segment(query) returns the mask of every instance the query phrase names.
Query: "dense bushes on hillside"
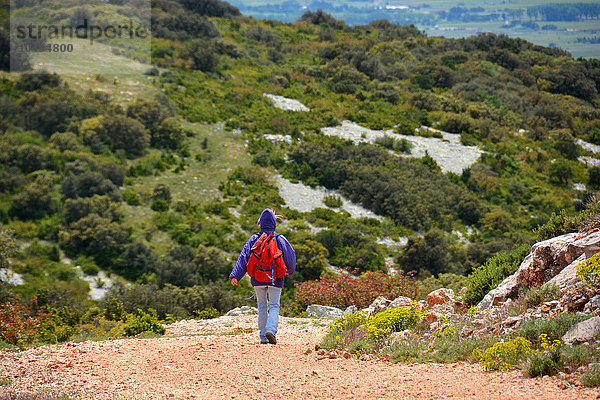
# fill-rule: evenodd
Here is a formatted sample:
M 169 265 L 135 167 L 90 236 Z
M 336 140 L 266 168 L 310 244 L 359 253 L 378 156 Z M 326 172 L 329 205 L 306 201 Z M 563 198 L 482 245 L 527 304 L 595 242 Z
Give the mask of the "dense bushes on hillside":
M 328 188 L 337 189 L 354 201 L 380 214 L 389 216 L 399 224 L 416 230 L 429 229 L 434 225 L 447 230 L 459 215 L 469 216 L 469 221 L 476 224 L 476 214 L 467 211 L 465 199 L 472 199 L 477 208 L 477 200 L 460 187 L 449 182 L 442 174 L 433 172 L 416 160 L 409 160 L 395 157 L 380 149 L 369 146 L 356 146 L 349 144 L 320 140 L 316 142 L 305 142 L 292 148 L 289 153 L 290 162 L 285 168 L 292 177 L 304 180 L 316 179 L 318 183 Z

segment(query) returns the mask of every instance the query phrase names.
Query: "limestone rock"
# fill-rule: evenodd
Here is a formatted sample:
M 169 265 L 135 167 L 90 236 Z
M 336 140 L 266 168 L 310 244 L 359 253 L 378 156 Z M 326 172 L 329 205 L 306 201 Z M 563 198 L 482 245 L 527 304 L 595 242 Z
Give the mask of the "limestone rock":
M 231 310 L 224 315 L 227 316 L 232 316 L 249 315 L 253 315 L 258 314 L 258 311 L 256 307 L 244 306 L 243 306 Z
M 409 298 L 404 296 L 400 296 L 395 299 L 389 304 L 388 308 L 409 307 L 413 306 L 412 305 L 412 300 Z
M 578 233 L 569 233 L 534 244 L 531 252 L 523 261 L 514 274 L 508 277 L 496 288 L 489 292 L 477 306 L 480 310 L 488 308 L 493 304 L 499 304 L 512 295 L 516 295 L 519 288 L 524 287 L 530 288 L 540 286 L 555 277 L 567 266 L 583 255 L 590 256 L 600 251 L 600 230 L 582 238 Z
M 343 311 L 341 309 L 334 307 L 319 305 L 314 304 L 307 306 L 306 311 L 308 315 L 318 318 L 329 319 L 333 319 L 337 317 L 341 317 L 343 315 Z
M 427 296 L 427 303 L 430 308 L 438 305 L 445 304 L 449 302 L 454 302 L 454 291 L 451 289 L 441 288 L 431 292 Z
M 382 311 L 386 310 L 389 306 L 391 302 L 391 301 L 382 296 L 379 296 L 368 307 L 362 310 L 362 311 L 368 315 L 372 316 Z
M 581 322 L 575 325 L 562 337 L 562 341 L 566 343 L 580 343 L 588 341 L 594 338 L 600 331 L 600 317 L 594 317 L 587 320 Z

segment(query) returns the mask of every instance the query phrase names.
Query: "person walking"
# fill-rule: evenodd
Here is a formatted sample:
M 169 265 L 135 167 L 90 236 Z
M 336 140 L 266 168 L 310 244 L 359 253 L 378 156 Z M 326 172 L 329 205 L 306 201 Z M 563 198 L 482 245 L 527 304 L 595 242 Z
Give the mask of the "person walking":
M 260 232 L 252 235 L 248 240 L 241 251 L 239 256 L 229 277 L 232 285 L 237 285 L 247 272 L 251 278 L 251 283 L 255 290 L 258 307 L 258 323 L 260 340 L 262 344 L 277 344 L 276 335 L 278 329 L 280 298 L 286 275 L 291 275 L 295 272 L 296 262 L 296 257 L 294 249 L 286 238 L 275 231 L 276 225 L 276 217 L 273 209 L 264 209 L 259 217 Z

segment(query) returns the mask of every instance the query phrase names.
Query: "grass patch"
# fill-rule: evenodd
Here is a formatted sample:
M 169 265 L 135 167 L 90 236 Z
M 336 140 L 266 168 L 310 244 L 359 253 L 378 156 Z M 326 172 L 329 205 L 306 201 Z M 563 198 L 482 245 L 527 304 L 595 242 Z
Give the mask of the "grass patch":
M 540 336 L 544 334 L 547 335 L 547 339 L 551 341 L 556 340 L 560 340 L 565 333 L 574 325 L 589 318 L 589 316 L 574 314 L 560 314 L 553 318 L 544 320 L 540 319 L 531 319 L 524 321 L 520 327 L 513 333 L 514 338 L 520 336 L 530 341 L 536 346 L 540 346 Z
M 12 379 L 7 378 L 3 378 L 1 379 L 0 380 L 0 387 L 3 386 L 7 386 L 13 383 Z
M 582 384 L 587 387 L 595 387 L 600 386 L 600 364 L 594 363 L 587 369 L 581 379 Z

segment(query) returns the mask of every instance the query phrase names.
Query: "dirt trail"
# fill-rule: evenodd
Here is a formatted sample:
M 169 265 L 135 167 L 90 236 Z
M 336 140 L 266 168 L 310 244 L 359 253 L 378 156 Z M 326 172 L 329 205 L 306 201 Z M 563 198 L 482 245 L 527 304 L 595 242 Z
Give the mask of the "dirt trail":
M 213 321 L 183 322 L 169 328 L 170 336 L 154 339 L 133 339 L 96 342 L 70 343 L 58 346 L 45 346 L 18 353 L 0 352 L 0 378 L 12 378 L 12 384 L 0 388 L 0 398 L 14 398 L 14 393 L 52 391 L 86 399 L 384 399 L 595 399 L 599 394 L 597 390 L 569 384 L 557 377 L 534 379 L 523 378 L 520 372 L 492 373 L 482 371 L 477 364 L 420 364 L 404 365 L 375 360 L 367 361 L 339 358 L 317 360 L 315 352 L 305 353 L 319 342 L 325 330 L 320 321 L 282 318 L 276 346 L 258 344 L 257 331 L 228 335 L 223 333 L 234 330 L 241 331 L 254 327 L 256 316 L 237 317 L 223 317 Z

